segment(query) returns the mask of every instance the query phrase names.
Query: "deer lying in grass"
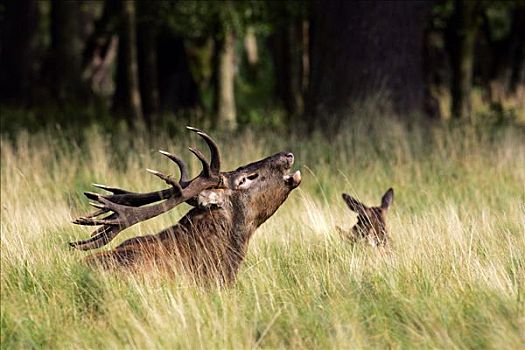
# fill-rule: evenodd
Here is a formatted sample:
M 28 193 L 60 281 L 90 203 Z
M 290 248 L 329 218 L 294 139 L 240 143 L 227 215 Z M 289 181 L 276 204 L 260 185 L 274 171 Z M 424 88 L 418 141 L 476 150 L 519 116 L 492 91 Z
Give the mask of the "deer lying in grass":
M 389 239 L 386 224 L 386 214 L 393 201 L 394 193 L 393 189 L 391 187 L 383 196 L 381 200 L 381 206 L 377 207 L 368 207 L 353 197 L 345 193 L 341 194 L 343 199 L 350 209 L 358 214 L 357 222 L 350 231 L 346 231 L 337 226 L 337 228 L 342 236 L 354 242 L 361 240 L 366 240 L 371 246 L 386 246 Z
M 181 177 L 177 183 L 171 176 L 147 169 L 172 187 L 157 192 L 137 193 L 102 185 L 93 185 L 113 194 L 103 195 L 90 192 L 84 193 L 98 210 L 92 214 L 76 219 L 74 223 L 82 225 L 98 225 L 91 238 L 83 241 L 69 243 L 73 247 L 83 250 L 98 248 L 107 244 L 121 231 L 135 224 L 162 214 L 184 202 L 194 206 L 176 225 L 153 235 L 131 238 L 110 251 L 92 255 L 87 258 L 88 262 L 105 267 L 118 266 L 136 266 L 144 263 L 181 268 L 189 273 L 197 280 L 215 280 L 222 284 L 233 282 L 247 251 L 248 242 L 256 229 L 275 213 L 288 196 L 301 182 L 301 172 L 289 173 L 295 158 L 292 153 L 279 153 L 229 172 L 220 172 L 220 152 L 213 139 L 201 130 L 187 127 L 205 140 L 211 152 L 211 159 L 209 163 L 198 149 L 189 148 L 191 152 L 199 159 L 203 166 L 202 173 L 190 181 L 187 168 L 181 159 L 165 151 L 159 151 L 176 163 L 180 169 Z

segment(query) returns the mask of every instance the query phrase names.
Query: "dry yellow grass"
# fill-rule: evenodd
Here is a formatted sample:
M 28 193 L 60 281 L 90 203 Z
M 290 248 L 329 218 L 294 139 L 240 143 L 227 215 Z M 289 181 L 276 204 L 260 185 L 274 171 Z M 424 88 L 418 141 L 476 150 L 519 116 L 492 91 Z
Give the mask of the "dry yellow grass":
M 407 127 L 390 119 L 377 123 L 350 125 L 328 141 L 318 136 L 304 138 L 277 132 L 263 135 L 247 132 L 218 136 L 228 169 L 284 149 L 293 151 L 303 172 L 303 183 L 276 214 L 256 232 L 236 285 L 228 289 L 200 290 L 182 277 L 174 279 L 152 272 L 136 275 L 88 270 L 81 262 L 85 253 L 69 250 L 66 242 L 89 235 L 87 230 L 70 224 L 71 218 L 88 209 L 81 194 L 93 182 L 112 184 L 143 191 L 157 189 L 161 185 L 157 179 L 144 173 L 146 167 L 167 171 L 175 169 L 154 150 L 167 149 L 191 159 L 183 147 L 198 142 L 185 136 L 174 138 L 117 132 L 111 135 L 94 128 L 74 139 L 57 131 L 18 134 L 14 142 L 1 138 L 1 290 L 1 348 L 179 348 L 183 349 L 304 348 L 462 348 L 522 349 L 525 345 L 524 285 L 525 281 L 525 141 L 522 132 L 509 128 L 488 131 L 439 127 Z M 390 254 L 381 254 L 367 246 L 352 246 L 338 239 L 334 226 L 350 227 L 356 219 L 340 199 L 340 192 L 349 192 L 369 203 L 377 203 L 382 193 L 391 185 L 397 192 L 388 222 L 394 245 Z M 176 222 L 187 208 L 181 208 L 122 233 L 114 244 L 134 235 L 151 233 Z

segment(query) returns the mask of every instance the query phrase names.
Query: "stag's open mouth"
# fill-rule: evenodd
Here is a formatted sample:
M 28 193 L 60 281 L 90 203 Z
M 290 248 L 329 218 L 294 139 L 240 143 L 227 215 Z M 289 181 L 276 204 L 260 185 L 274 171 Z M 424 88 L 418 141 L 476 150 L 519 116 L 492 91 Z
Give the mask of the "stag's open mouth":
M 294 160 L 294 155 L 291 153 L 287 153 L 286 156 L 288 160 L 288 169 L 287 174 L 284 175 L 284 179 L 286 183 L 287 184 L 292 188 L 296 188 L 301 182 L 301 174 L 299 170 L 295 171 L 292 175 L 290 172 L 292 164 L 293 166 Z
M 290 187 L 295 188 L 301 183 L 301 173 L 299 169 L 292 174 L 288 174 L 284 176 L 284 179 L 285 181 Z

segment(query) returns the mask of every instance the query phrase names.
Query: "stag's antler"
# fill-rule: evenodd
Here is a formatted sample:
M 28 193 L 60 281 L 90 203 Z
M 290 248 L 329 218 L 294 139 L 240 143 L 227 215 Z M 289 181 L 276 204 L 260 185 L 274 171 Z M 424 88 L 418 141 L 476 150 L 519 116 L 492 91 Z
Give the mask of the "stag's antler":
M 163 180 L 172 187 L 171 188 L 159 191 L 144 193 L 131 192 L 123 189 L 98 184 L 94 184 L 95 187 L 100 188 L 112 193 L 112 195 L 103 195 L 91 192 L 85 192 L 86 197 L 95 201 L 89 203 L 99 210 L 75 220 L 72 222 L 79 225 L 102 226 L 93 232 L 90 239 L 70 243 L 71 246 L 82 250 L 87 250 L 102 247 L 112 240 L 121 231 L 139 222 L 147 220 L 166 212 L 183 202 L 190 201 L 202 191 L 208 189 L 223 186 L 222 176 L 220 172 L 220 155 L 218 147 L 211 137 L 201 130 L 191 127 L 186 128 L 196 133 L 206 141 L 211 153 L 211 160 L 209 164 L 203 155 L 198 149 L 188 148 L 201 162 L 203 169 L 199 175 L 192 180 L 188 180 L 188 169 L 184 162 L 176 156 L 165 151 L 159 151 L 177 164 L 180 169 L 181 176 L 178 183 L 170 176 L 154 170 L 145 169 Z M 166 200 L 160 203 L 149 206 L 143 206 L 161 200 Z M 111 213 L 105 217 L 99 217 L 107 213 Z

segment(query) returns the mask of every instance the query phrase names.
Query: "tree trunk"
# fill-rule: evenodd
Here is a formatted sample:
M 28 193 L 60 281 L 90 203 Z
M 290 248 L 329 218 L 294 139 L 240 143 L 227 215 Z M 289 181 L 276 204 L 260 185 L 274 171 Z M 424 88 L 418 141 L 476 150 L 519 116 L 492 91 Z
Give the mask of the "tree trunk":
M 450 69 L 448 54 L 444 46 L 445 41 L 445 37 L 443 32 L 432 27 L 428 27 L 425 32 L 424 47 L 424 55 L 423 59 L 424 65 L 425 88 L 424 93 L 424 110 L 427 116 L 433 119 L 443 119 L 449 114 L 450 110 L 449 106 L 445 107 L 442 102 L 443 96 L 449 93 Z
M 290 117 L 302 114 L 303 110 L 303 47 L 303 29 L 302 20 L 297 20 L 279 26 L 271 38 L 274 68 L 276 79 L 276 95 L 282 103 Z
M 248 64 L 251 66 L 256 66 L 259 61 L 258 48 L 257 44 L 257 40 L 253 26 L 249 26 L 246 30 L 244 41 L 244 48 L 246 53 Z
M 302 35 L 301 72 L 301 90 L 303 98 L 307 92 L 309 87 L 310 71 L 310 59 L 311 54 L 310 43 L 310 35 L 311 31 L 310 24 L 308 20 L 303 20 L 301 25 L 302 29 Z M 303 101 L 303 110 L 304 108 L 304 99 Z
M 463 119 L 470 118 L 471 114 L 471 96 L 474 56 L 475 42 L 477 30 L 477 21 L 478 2 L 467 0 L 455 0 L 455 12 L 452 21 L 452 25 L 451 32 L 449 36 L 451 41 L 451 66 L 452 70 L 451 91 L 451 96 L 452 100 L 451 109 L 452 118 L 457 119 Z
M 229 29 L 225 29 L 224 34 L 224 38 L 216 42 L 217 48 L 217 66 L 215 67 L 217 76 L 216 97 L 216 119 L 215 123 L 217 127 L 228 130 L 234 130 L 237 126 L 234 87 L 235 63 L 235 41 L 233 32 Z
M 37 4 L 36 0 L 19 0 L 15 1 L 7 1 L 3 2 L 4 10 L 2 24 L 0 51 L 0 100 L 3 102 L 17 104 L 31 104 L 32 91 L 34 80 L 34 74 L 33 70 L 35 55 L 35 42 L 38 17 Z
M 120 7 L 119 0 L 105 0 L 101 16 L 95 23 L 95 27 L 93 32 L 87 40 L 83 54 L 82 71 L 82 77 L 92 89 L 94 93 L 104 96 L 110 96 L 114 91 L 114 83 L 110 68 L 113 63 L 118 44 L 118 29 L 116 25 L 119 15 Z
M 118 55 L 117 60 L 117 71 L 116 88 L 113 108 L 116 113 L 125 115 L 130 123 L 143 120 L 139 82 L 136 37 L 135 3 L 132 1 L 122 1 L 121 5 Z
M 159 93 L 161 110 L 176 113 L 182 110 L 193 109 L 199 107 L 201 103 L 199 91 L 197 84 L 191 73 L 185 48 L 183 39 L 179 37 L 175 37 L 168 35 L 160 35 L 157 40 L 158 44 L 158 72 L 163 72 L 158 76 L 159 82 Z
M 52 84 L 51 89 L 56 100 L 61 103 L 73 100 L 79 101 L 83 97 L 85 97 L 87 92 L 83 85 L 81 78 L 82 42 L 80 36 L 79 20 L 80 12 L 80 3 L 57 0 L 51 0 L 51 55 L 50 59 Z
M 160 109 L 159 86 L 158 77 L 157 36 L 155 31 L 152 27 L 151 23 L 143 22 L 138 26 L 139 60 L 140 86 L 143 105 L 144 116 L 149 126 L 157 120 Z
M 372 100 L 380 107 L 390 108 L 400 114 L 422 110 L 424 85 L 422 65 L 423 37 L 427 14 L 430 9 L 431 1 L 357 1 L 329 0 L 327 1 L 315 1 L 312 5 L 311 70 L 309 96 L 308 116 L 318 116 L 314 123 L 334 123 L 332 116 L 341 114 L 364 101 Z
M 482 76 L 482 82 L 484 86 L 488 86 L 488 95 L 490 103 L 502 103 L 514 93 L 516 93 L 515 84 L 518 80 L 520 68 L 523 64 L 523 54 L 525 51 L 525 42 L 523 38 L 525 35 L 525 3 L 519 2 L 509 15 L 512 19 L 509 33 L 505 38 L 493 39 L 496 30 L 492 27 L 486 9 L 482 16 L 483 20 L 481 30 L 485 40 L 488 44 L 487 51 L 482 53 L 476 52 L 476 57 L 477 61 L 481 60 L 485 65 Z
M 260 69 L 259 64 L 259 52 L 257 38 L 253 26 L 248 26 L 244 35 L 244 48 L 245 58 L 247 63 L 246 68 L 246 79 L 251 83 L 256 85 L 259 78 Z
M 523 39 L 525 36 L 525 2 L 519 2 L 516 9 L 515 8 L 513 27 L 510 41 L 511 40 L 513 48 L 512 67 L 512 71 L 510 79 L 510 84 L 509 88 L 512 93 L 516 93 L 521 89 L 521 93 L 525 93 L 525 40 Z

